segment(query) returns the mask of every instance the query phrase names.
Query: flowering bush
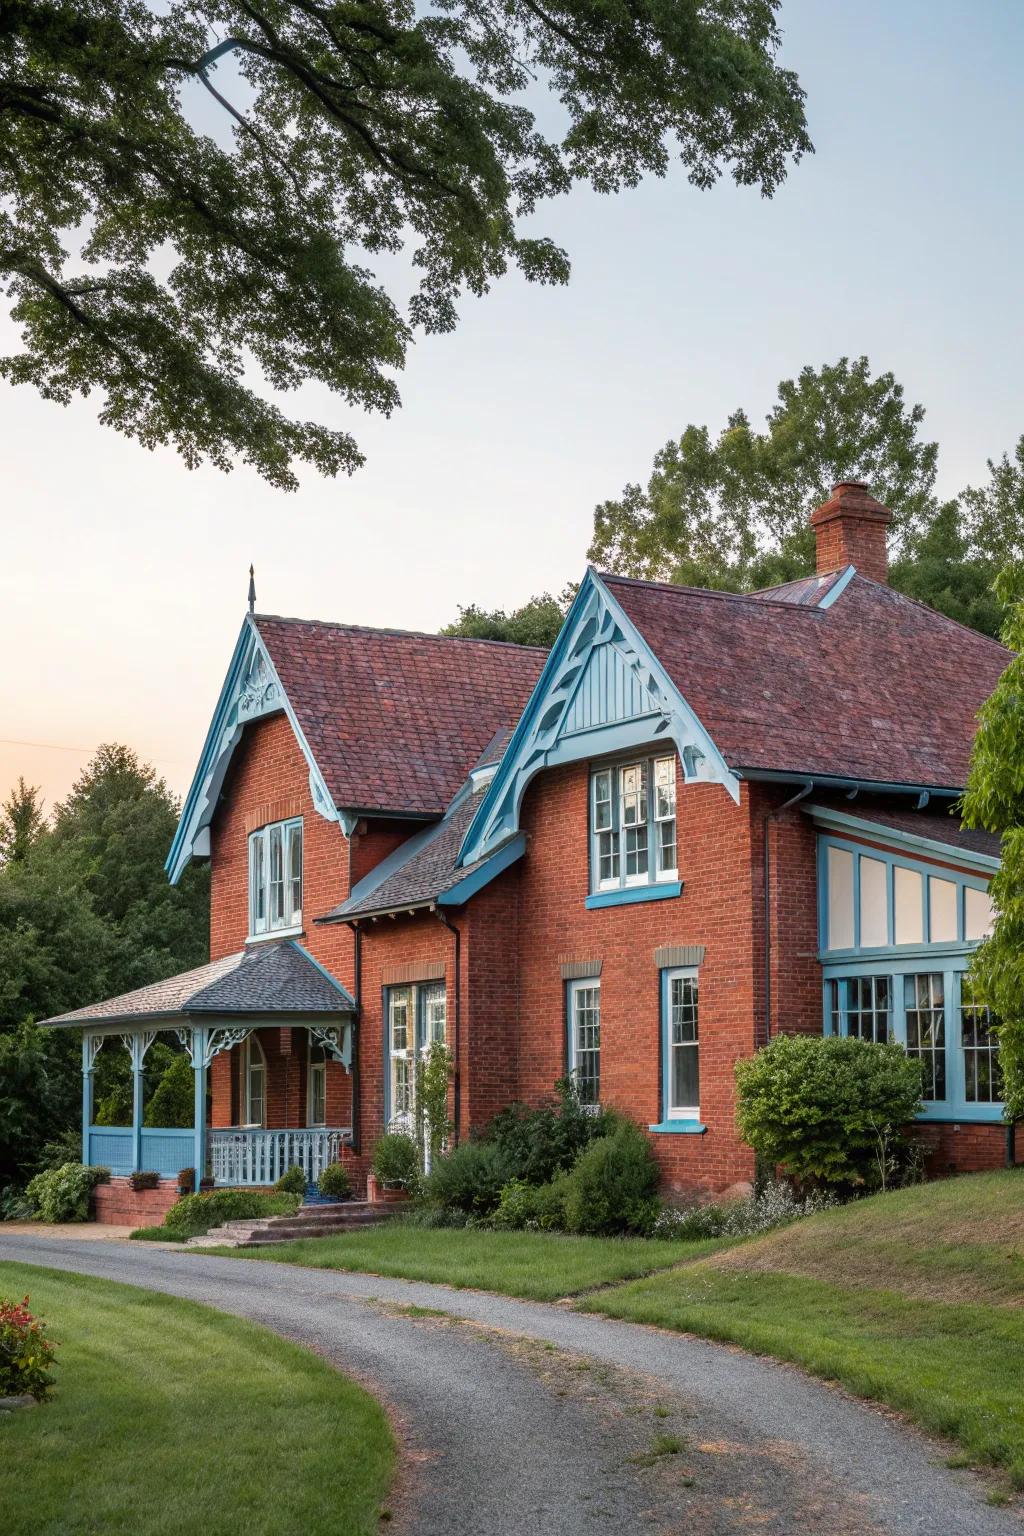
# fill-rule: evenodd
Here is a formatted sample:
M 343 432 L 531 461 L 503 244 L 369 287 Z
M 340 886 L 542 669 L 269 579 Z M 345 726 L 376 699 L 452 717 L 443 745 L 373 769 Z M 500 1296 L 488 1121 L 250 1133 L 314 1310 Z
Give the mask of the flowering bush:
M 54 1379 L 48 1372 L 54 1360 L 55 1346 L 46 1336 L 44 1323 L 29 1312 L 27 1295 L 22 1303 L 0 1297 L 0 1396 L 30 1395 L 41 1402 L 49 1398 Z
M 88 1220 L 88 1205 L 90 1192 L 99 1183 L 109 1182 L 111 1169 L 102 1167 L 88 1167 L 78 1163 L 68 1163 L 58 1168 L 45 1170 L 30 1181 L 25 1192 L 35 1208 L 37 1219 L 50 1223 L 80 1222 Z
M 787 1183 L 769 1184 L 761 1191 L 745 1199 L 723 1205 L 707 1204 L 684 1209 L 662 1208 L 650 1231 L 650 1236 L 660 1238 L 697 1239 L 722 1236 L 753 1236 L 838 1205 L 840 1201 L 832 1194 L 812 1193 L 801 1199 Z

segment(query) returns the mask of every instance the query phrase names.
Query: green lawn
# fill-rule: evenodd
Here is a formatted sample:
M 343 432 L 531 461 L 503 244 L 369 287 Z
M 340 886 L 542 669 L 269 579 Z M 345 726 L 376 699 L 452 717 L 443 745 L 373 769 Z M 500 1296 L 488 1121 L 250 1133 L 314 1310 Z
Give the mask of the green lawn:
M 103 1536 L 128 1531 L 134 1536 L 187 1536 L 244 1531 L 246 1536 L 358 1536 L 377 1531 L 396 1457 L 385 1412 L 366 1392 L 311 1353 L 260 1328 L 192 1303 L 127 1286 L 18 1264 L 0 1263 L 0 1295 L 31 1298 L 32 1309 L 47 1319 L 51 1336 L 59 1342 L 54 1401 L 0 1421 L 0 1523 L 5 1536 Z
M 238 1257 L 255 1257 L 310 1267 L 357 1271 L 499 1292 L 521 1298 L 549 1301 L 596 1287 L 630 1279 L 702 1256 L 723 1245 L 715 1241 L 691 1242 L 565 1236 L 558 1234 L 420 1228 L 397 1221 L 385 1226 L 332 1237 L 269 1244 L 258 1250 L 212 1250 Z
M 1021 1280 L 1024 1239 L 1024 1172 L 968 1176 L 874 1198 L 816 1217 L 675 1272 L 642 1280 L 580 1300 L 583 1310 L 728 1341 L 796 1363 L 862 1397 L 875 1399 L 907 1413 L 927 1428 L 958 1440 L 972 1460 L 1007 1468 L 1016 1486 L 1024 1486 L 1024 1290 Z

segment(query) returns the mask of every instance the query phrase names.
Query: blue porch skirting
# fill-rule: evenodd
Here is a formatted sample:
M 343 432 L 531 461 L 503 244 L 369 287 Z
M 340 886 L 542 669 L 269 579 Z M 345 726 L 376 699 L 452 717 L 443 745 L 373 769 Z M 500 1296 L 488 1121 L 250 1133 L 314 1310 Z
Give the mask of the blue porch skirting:
M 163 1177 L 175 1177 L 180 1170 L 194 1165 L 194 1132 L 190 1127 L 185 1129 L 146 1127 L 141 1132 L 142 1143 L 141 1170 L 158 1172 Z M 115 1176 L 127 1175 L 133 1168 L 133 1133 L 130 1127 L 91 1126 L 88 1133 L 89 1165 L 107 1166 Z

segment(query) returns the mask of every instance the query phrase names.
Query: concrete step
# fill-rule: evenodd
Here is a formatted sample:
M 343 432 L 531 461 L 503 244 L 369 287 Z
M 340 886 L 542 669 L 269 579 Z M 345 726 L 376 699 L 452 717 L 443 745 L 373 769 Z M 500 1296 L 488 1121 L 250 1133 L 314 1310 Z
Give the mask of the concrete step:
M 301 1237 L 319 1237 L 380 1224 L 393 1218 L 402 1207 L 402 1203 L 361 1201 L 300 1208 L 295 1214 L 267 1218 L 229 1221 L 201 1236 L 189 1239 L 185 1246 L 192 1248 L 208 1248 L 217 1246 L 254 1247 Z

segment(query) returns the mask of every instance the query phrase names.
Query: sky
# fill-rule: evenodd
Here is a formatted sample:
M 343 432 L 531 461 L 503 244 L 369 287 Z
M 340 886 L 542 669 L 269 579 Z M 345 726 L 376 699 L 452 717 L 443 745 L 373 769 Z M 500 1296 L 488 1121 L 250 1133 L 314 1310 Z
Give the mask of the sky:
M 1013 0 L 782 0 L 783 62 L 801 77 L 815 149 L 770 201 L 725 179 L 709 193 L 690 188 L 681 169 L 610 198 L 579 188 L 532 220 L 568 250 L 574 267 L 569 288 L 534 287 L 511 275 L 484 298 L 464 300 L 457 332 L 417 342 L 401 380 L 403 408 L 389 420 L 355 414 L 311 393 L 301 404 L 354 431 L 368 462 L 354 477 L 329 481 L 303 469 L 297 493 L 275 491 L 247 469 L 188 471 L 171 450 L 151 452 L 99 425 L 95 399 L 63 407 L 0 383 L 3 466 L 0 521 L 0 799 L 20 774 L 41 787 L 48 805 L 65 794 L 99 742 L 131 744 L 180 794 L 187 790 L 244 612 L 250 560 L 262 612 L 431 631 L 456 617 L 459 603 L 508 608 L 582 576 L 595 504 L 648 477 L 654 452 L 692 421 L 718 429 L 737 406 L 763 421 L 781 379 L 845 355 L 867 354 L 875 371 L 890 369 L 927 412 L 925 432 L 940 443 L 939 493 L 984 480 L 987 460 L 1011 449 L 1024 428 L 1021 394 L 1024 111 L 1019 104 L 1024 8 Z M 17 330 L 0 317 L 0 351 L 17 350 Z

